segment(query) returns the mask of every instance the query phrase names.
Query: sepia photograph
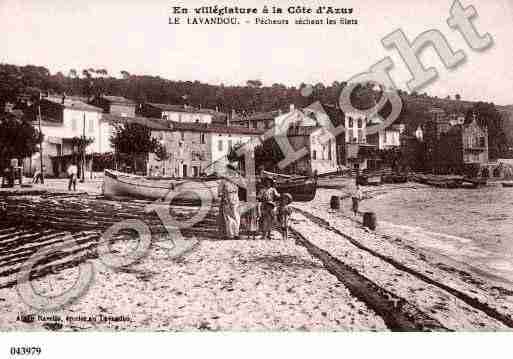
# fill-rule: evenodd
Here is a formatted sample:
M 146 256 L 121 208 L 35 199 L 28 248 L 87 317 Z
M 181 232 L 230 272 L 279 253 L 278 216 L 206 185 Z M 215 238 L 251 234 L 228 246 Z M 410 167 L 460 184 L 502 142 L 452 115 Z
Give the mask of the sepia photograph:
M 499 335 L 513 330 L 513 46 L 513 0 L 428 0 L 266 1 L 68 0 L 0 0 L 0 335 L 6 335 L 5 357 L 70 357 L 65 353 L 51 354 L 43 339 L 78 332 L 71 344 L 115 333 L 129 343 L 134 332 L 145 335 L 189 333 L 196 342 L 211 334 L 296 335 L 298 343 L 320 335 L 374 334 L 367 341 L 389 332 L 424 332 L 420 339 L 432 337 L 425 332 L 492 333 Z M 128 345 L 122 357 L 133 357 Z

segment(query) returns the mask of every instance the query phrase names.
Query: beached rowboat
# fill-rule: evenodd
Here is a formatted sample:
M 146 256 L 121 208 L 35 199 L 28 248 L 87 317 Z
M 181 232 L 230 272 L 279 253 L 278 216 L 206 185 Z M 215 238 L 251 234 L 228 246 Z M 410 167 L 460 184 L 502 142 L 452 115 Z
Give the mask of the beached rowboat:
M 111 170 L 105 170 L 103 190 L 104 197 L 111 198 L 128 197 L 150 199 L 174 199 L 192 201 L 196 201 L 200 199 L 205 199 L 216 200 L 218 196 L 217 191 L 219 180 L 218 178 L 210 178 L 172 179 L 166 178 L 162 179 L 148 178 L 141 176 L 133 175 Z
M 280 194 L 289 193 L 295 202 L 307 202 L 311 201 L 315 198 L 317 186 L 317 177 L 310 177 L 294 175 L 285 175 L 266 171 L 262 171 L 260 180 L 257 185 L 257 192 L 263 187 L 261 179 L 266 178 L 271 178 L 275 180 L 275 187 Z
M 157 200 L 158 199 L 172 199 L 188 201 L 198 201 L 199 199 L 214 200 L 218 199 L 218 188 L 220 177 L 190 178 L 154 178 L 139 176 L 111 170 L 105 170 L 103 190 L 103 193 L 106 198 L 113 198 L 128 197 Z M 317 185 L 316 179 L 302 176 L 291 176 L 272 174 L 268 172 L 265 176 L 271 176 L 276 179 L 276 187 L 279 193 L 290 193 L 294 201 L 305 202 L 313 200 L 315 197 Z M 258 181 L 257 190 L 261 188 L 260 180 Z M 241 199 L 245 200 L 245 195 L 241 195 Z

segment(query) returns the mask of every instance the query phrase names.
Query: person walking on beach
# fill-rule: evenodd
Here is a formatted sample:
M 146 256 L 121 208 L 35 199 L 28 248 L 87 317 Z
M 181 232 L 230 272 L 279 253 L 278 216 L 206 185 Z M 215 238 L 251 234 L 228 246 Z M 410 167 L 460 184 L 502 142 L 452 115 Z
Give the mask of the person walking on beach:
M 274 186 L 276 182 L 270 178 L 264 178 L 263 181 L 264 188 L 263 188 L 258 196 L 261 203 L 260 206 L 260 226 L 263 237 L 263 239 L 271 239 L 271 233 L 273 225 L 275 220 L 276 214 L 276 207 L 275 202 L 281 197 L 277 191 Z
M 236 176 L 235 168 L 231 165 L 227 165 L 227 170 L 226 175 L 228 178 L 223 178 L 219 184 L 218 189 L 218 193 L 220 200 L 220 206 L 218 218 L 218 223 L 219 237 L 227 239 L 239 239 L 240 223 L 240 215 L 239 204 L 238 187 L 230 178 Z
M 77 180 L 78 172 L 78 168 L 73 161 L 68 168 L 67 171 L 68 179 L 69 177 L 68 190 L 71 191 L 73 187 L 73 191 L 76 191 Z
M 351 198 L 352 198 L 352 210 L 355 216 L 359 213 L 359 203 L 363 198 L 363 193 L 360 188 L 360 184 L 356 184 L 356 186 Z
M 32 183 L 34 184 L 38 184 L 39 182 L 43 183 L 43 177 L 45 169 L 45 167 L 43 164 L 42 170 L 37 169 L 35 172 Z

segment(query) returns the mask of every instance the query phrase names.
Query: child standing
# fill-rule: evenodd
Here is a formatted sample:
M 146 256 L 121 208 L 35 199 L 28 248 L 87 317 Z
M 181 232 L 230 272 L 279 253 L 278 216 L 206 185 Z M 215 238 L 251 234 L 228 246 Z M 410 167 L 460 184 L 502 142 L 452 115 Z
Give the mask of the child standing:
M 288 234 L 289 220 L 292 213 L 292 209 L 290 206 L 293 200 L 291 194 L 286 193 L 281 196 L 278 211 L 278 219 L 283 239 L 288 239 Z
M 355 216 L 359 213 L 359 203 L 363 198 L 363 194 L 358 183 L 356 186 L 355 190 L 352 195 L 352 210 Z

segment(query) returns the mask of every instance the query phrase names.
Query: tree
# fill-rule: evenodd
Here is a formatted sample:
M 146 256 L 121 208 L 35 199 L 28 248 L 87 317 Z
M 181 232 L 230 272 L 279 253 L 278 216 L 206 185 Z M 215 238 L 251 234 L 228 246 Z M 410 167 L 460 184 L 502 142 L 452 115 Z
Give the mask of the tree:
M 158 150 L 162 150 L 161 145 L 157 140 L 151 136 L 151 132 L 149 128 L 136 123 L 130 123 L 126 124 L 114 124 L 114 133 L 110 140 L 117 154 L 121 154 L 128 155 L 135 171 L 137 172 L 137 158 L 143 155 L 145 156 L 145 161 L 148 154 L 157 152 Z
M 247 87 L 252 88 L 258 88 L 262 86 L 262 82 L 259 80 L 248 80 L 246 83 Z
M 455 97 L 456 100 L 459 101 L 461 100 L 461 95 L 460 94 L 456 94 Z
M 266 170 L 275 171 L 278 164 L 281 161 L 285 158 L 283 154 L 279 145 L 274 138 L 269 138 L 259 145 L 255 147 L 254 151 L 255 157 L 255 167 L 257 171 L 263 168 Z M 231 162 L 241 162 L 241 168 L 244 168 L 244 155 L 238 155 L 237 152 L 240 147 L 244 146 L 244 144 L 238 144 L 233 146 L 226 158 Z
M 123 79 L 125 79 L 125 80 L 129 78 L 130 77 L 130 73 L 127 71 L 124 70 L 120 71 L 120 73 Z
M 108 71 L 105 69 L 97 69 L 96 71 L 96 75 L 97 74 L 101 76 L 106 76 L 104 77 L 108 76 Z
M 21 159 L 32 156 L 32 154 L 38 151 L 38 147 L 42 136 L 34 127 L 30 122 L 17 119 L 9 115 L 5 115 L 0 120 L 0 167 L 3 167 L 6 161 L 12 158 Z
M 158 161 L 165 161 L 169 159 L 170 157 L 170 155 L 167 150 L 164 144 L 163 144 L 159 142 L 154 151 Z
M 79 149 L 78 150 L 79 159 L 78 157 L 79 168 L 81 169 L 81 175 L 82 181 L 84 180 L 85 176 L 85 155 L 87 147 L 93 143 L 95 139 L 91 138 L 88 138 L 84 136 L 79 136 L 81 137 L 73 137 L 71 140 L 71 144 L 73 149 L 73 153 L 76 157 L 75 148 Z

